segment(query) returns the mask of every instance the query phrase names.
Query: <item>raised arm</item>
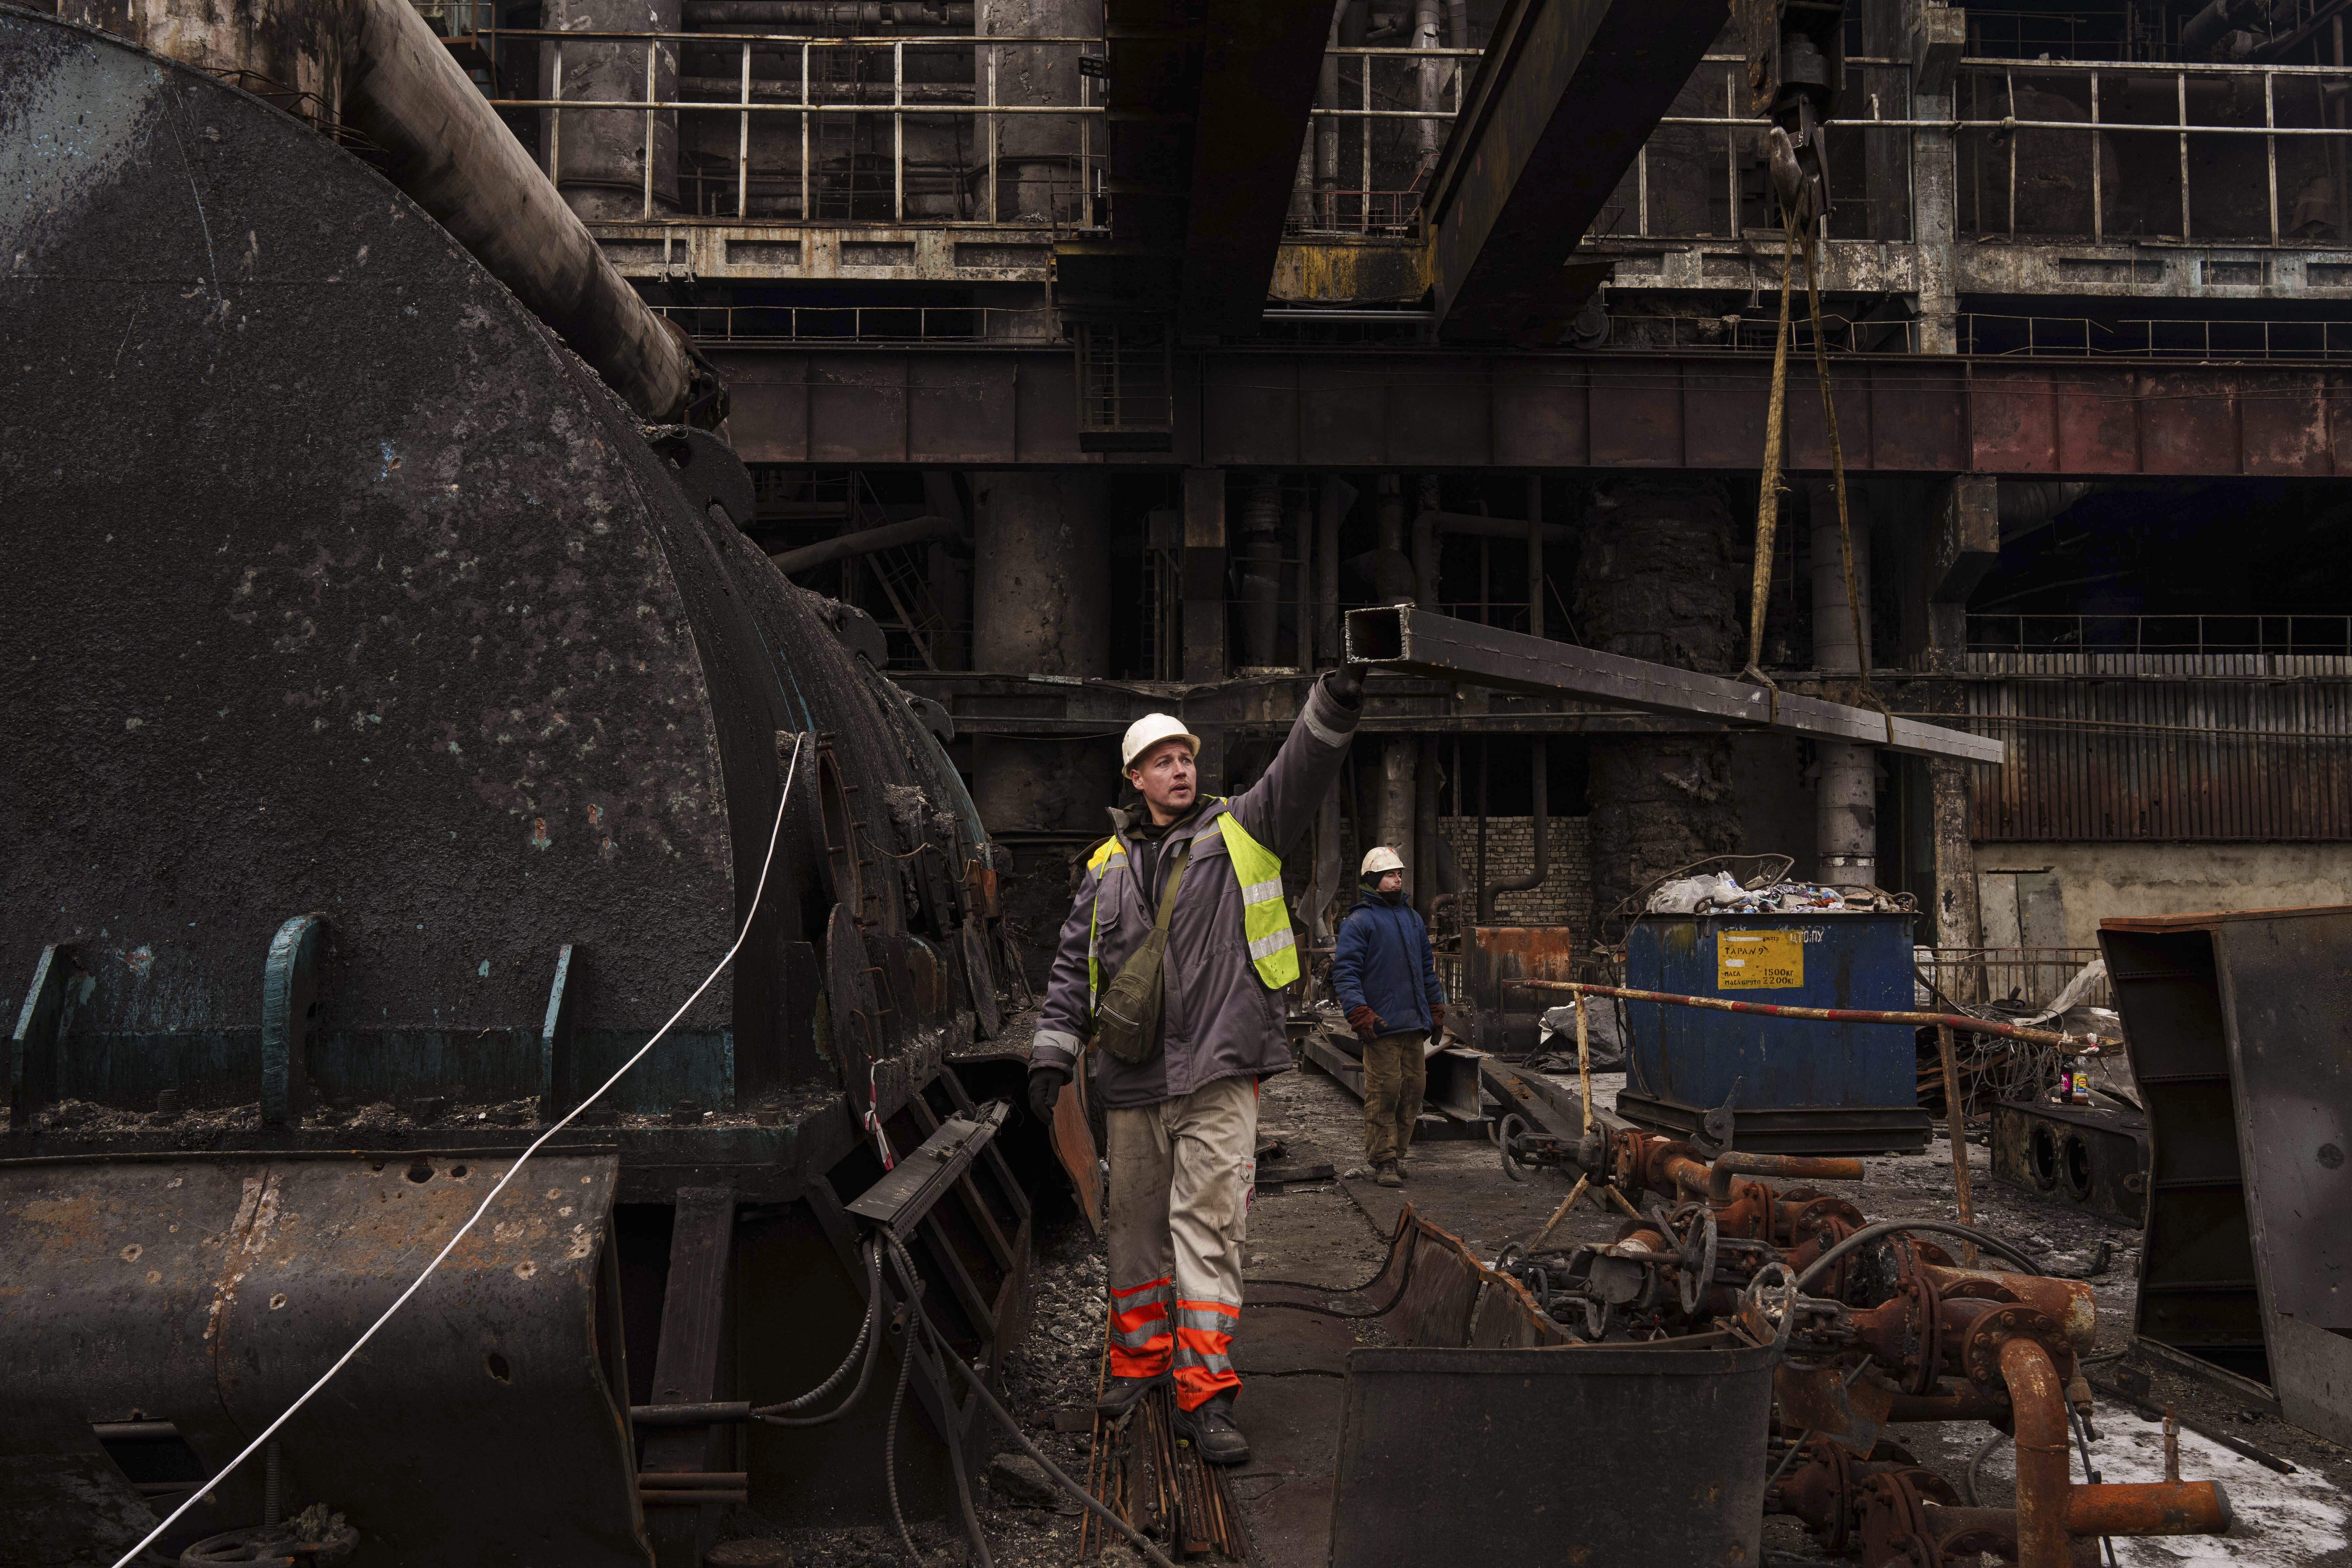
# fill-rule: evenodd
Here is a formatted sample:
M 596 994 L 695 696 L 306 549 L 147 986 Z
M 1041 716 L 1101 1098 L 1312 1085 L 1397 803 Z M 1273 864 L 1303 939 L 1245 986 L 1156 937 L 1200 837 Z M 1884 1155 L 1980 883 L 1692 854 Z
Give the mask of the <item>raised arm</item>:
M 1229 809 L 1251 836 L 1280 855 L 1302 838 L 1325 795 L 1338 778 L 1357 725 L 1361 698 L 1360 679 L 1352 668 L 1328 673 L 1310 689 L 1307 700 L 1270 766 L 1257 782 L 1232 800 Z

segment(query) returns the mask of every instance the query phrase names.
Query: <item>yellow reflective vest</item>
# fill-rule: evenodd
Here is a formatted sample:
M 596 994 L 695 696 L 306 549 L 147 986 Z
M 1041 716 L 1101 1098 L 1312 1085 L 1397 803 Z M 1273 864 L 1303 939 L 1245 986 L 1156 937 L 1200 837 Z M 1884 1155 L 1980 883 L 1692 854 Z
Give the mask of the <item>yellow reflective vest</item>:
M 1264 984 L 1277 990 L 1298 980 L 1301 972 L 1287 909 L 1283 900 L 1282 867 L 1279 857 L 1249 834 L 1228 809 L 1214 819 L 1215 828 L 1221 833 L 1240 889 L 1244 908 L 1244 938 L 1251 963 Z M 1097 876 L 1097 907 L 1090 919 L 1087 959 L 1089 1014 L 1095 1010 L 1102 984 L 1098 951 L 1100 881 L 1109 868 L 1129 862 L 1125 844 L 1115 835 L 1097 847 L 1088 859 L 1088 869 Z M 1147 909 L 1156 901 L 1146 897 Z

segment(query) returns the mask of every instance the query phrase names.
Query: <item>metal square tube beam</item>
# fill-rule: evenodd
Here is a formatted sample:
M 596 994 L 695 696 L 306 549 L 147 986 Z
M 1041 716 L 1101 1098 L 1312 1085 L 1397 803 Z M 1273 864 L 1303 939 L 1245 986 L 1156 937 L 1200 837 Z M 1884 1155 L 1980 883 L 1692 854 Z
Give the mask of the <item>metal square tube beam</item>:
M 1354 610 L 1346 616 L 1346 658 L 1377 669 L 1534 694 L 1567 696 L 1615 707 L 1711 720 L 1731 729 L 1748 729 L 1888 747 L 1895 752 L 1997 765 L 2003 761 L 2003 743 L 1998 740 L 1784 691 L 1774 704 L 1771 692 L 1746 681 L 1649 662 L 1486 626 L 1402 605 Z

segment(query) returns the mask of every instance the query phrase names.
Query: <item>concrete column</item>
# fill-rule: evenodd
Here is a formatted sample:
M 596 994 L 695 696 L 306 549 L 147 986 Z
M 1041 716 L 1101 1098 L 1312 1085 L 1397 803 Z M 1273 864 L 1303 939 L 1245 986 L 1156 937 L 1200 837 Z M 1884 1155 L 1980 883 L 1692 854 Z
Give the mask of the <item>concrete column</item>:
M 1403 507 L 1400 479 L 1394 475 L 1382 475 L 1377 481 L 1377 522 L 1380 549 L 1402 555 L 1406 545 Z
M 1958 353 L 1957 286 L 1954 254 L 1957 220 L 1957 165 L 1953 132 L 1937 129 L 1918 129 L 1912 132 L 1913 214 L 1920 353 L 1943 354 Z M 1906 0 L 1903 15 L 1903 55 L 1914 63 L 1912 119 L 1940 121 L 1952 116 L 1954 75 L 1966 34 L 1965 11 L 1933 0 Z
M 1982 943 L 1978 869 L 1972 834 L 1972 804 L 1970 773 L 1968 765 L 1947 759 L 1934 759 L 1929 765 L 1933 803 L 1934 942 L 1938 946 L 1976 947 Z
M 1545 636 L 1545 542 L 1542 510 L 1542 483 L 1540 476 L 1530 476 L 1527 482 L 1528 538 L 1527 542 L 1527 566 L 1528 581 L 1529 635 L 1539 637 Z
M 1182 569 L 1182 669 L 1184 680 L 1199 684 L 1222 680 L 1227 676 L 1225 477 L 1223 469 L 1187 469 L 1182 479 L 1184 519 Z
M 1318 495 L 1315 550 L 1316 599 L 1315 660 L 1327 664 L 1340 663 L 1343 650 L 1339 606 L 1339 535 L 1342 523 L 1354 500 L 1357 491 L 1338 475 L 1325 476 Z
M 1394 847 L 1410 872 L 1415 865 L 1414 833 L 1419 744 L 1413 736 L 1386 736 L 1381 739 L 1373 816 L 1377 835 L 1375 842 Z M 1360 850 L 1360 855 L 1371 847 L 1368 844 Z
M 1034 114 L 1000 116 L 995 134 L 998 216 L 1000 221 L 1076 222 L 1082 209 L 1077 117 Z M 980 100 L 986 101 L 989 57 L 993 55 L 996 102 L 1006 105 L 1076 105 L 1080 100 L 1079 45 L 1038 44 L 987 49 L 977 63 Z M 1088 0 L 978 0 L 975 32 L 985 37 L 1098 37 L 1103 26 L 1102 6 Z
M 1244 670 L 1270 668 L 1277 665 L 1281 560 L 1281 489 L 1278 477 L 1268 474 L 1252 479 L 1244 508 L 1238 579 L 1240 655 L 1237 662 Z
M 1415 596 L 1417 606 L 1429 609 L 1440 608 L 1439 558 L 1435 520 L 1442 508 L 1438 476 L 1423 475 L 1418 486 L 1418 503 L 1412 530 L 1411 558 L 1416 584 Z
M 542 168 L 553 159 L 557 189 L 583 220 L 635 219 L 643 214 L 647 153 L 646 115 L 642 111 L 605 109 L 542 113 L 540 149 Z M 540 55 L 541 96 L 570 100 L 643 100 L 646 93 L 647 43 L 611 40 L 562 44 L 562 91 L 555 89 L 556 40 L 543 40 Z M 682 0 L 548 0 L 540 26 L 553 31 L 676 33 L 682 30 Z M 678 212 L 678 121 L 675 110 L 652 115 L 652 191 L 656 216 Z M 654 44 L 654 91 L 663 100 L 678 100 L 678 53 L 674 40 Z
M 1863 646 L 1855 644 L 1855 618 L 1849 607 L 1834 492 L 1829 484 L 1817 481 L 1808 486 L 1811 514 L 1812 596 L 1815 668 L 1827 674 L 1859 675 L 1869 664 L 1869 535 L 1865 514 L 1849 498 L 1855 596 L 1860 600 Z M 1817 742 L 1816 875 L 1822 882 L 1839 887 L 1866 887 L 1876 882 L 1876 754 L 1868 745 L 1824 742 Z
M 1414 805 L 1411 847 L 1406 858 L 1412 878 L 1410 900 L 1427 920 L 1434 899 L 1441 891 L 1438 817 L 1440 784 L 1439 738 L 1432 733 L 1415 737 Z
M 1713 672 L 1735 671 L 1741 662 L 1746 574 L 1735 550 L 1736 529 L 1720 483 L 1700 478 L 1613 480 L 1597 491 L 1584 531 L 1578 580 L 1578 616 L 1590 647 L 1646 660 Z M 1596 738 L 1591 749 L 1591 798 L 1595 910 L 1605 912 L 1654 878 L 1706 857 L 1737 851 L 1742 845 L 1727 737 L 1691 734 Z
M 1108 538 L 1104 517 L 1108 479 L 1095 471 L 971 473 L 975 529 L 973 663 L 978 671 L 1099 678 L 1108 673 L 1110 586 Z M 990 828 L 1094 828 L 1118 788 L 1116 746 L 1098 742 L 1041 741 L 982 735 L 974 738 L 975 803 Z

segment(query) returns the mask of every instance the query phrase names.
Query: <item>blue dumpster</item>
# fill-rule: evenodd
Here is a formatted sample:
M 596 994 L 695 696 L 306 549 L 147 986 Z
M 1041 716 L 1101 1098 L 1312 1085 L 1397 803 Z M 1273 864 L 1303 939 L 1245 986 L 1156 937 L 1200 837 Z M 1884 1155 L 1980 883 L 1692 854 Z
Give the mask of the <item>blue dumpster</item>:
M 1620 1115 L 1652 1131 L 1683 1137 L 1698 1129 L 1704 1112 L 1733 1102 L 1736 1147 L 1752 1152 L 1845 1154 L 1922 1149 L 1929 1139 L 1929 1117 L 1916 1103 L 1915 1030 L 1908 1026 L 1797 1020 L 1628 1000 L 1628 1079 L 1617 1100 Z M 1911 917 L 1898 913 L 1643 916 L 1627 932 L 1627 984 L 1633 988 L 1773 1005 L 1905 1011 L 1915 1008 Z

